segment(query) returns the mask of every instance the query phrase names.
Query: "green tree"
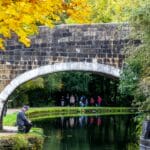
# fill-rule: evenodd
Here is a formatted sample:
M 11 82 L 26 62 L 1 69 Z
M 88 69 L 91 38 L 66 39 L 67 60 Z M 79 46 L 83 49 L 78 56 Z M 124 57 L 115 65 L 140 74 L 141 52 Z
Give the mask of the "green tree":
M 39 89 L 43 89 L 44 87 L 44 82 L 43 78 L 39 77 L 39 78 L 34 79 L 27 82 L 18 87 L 9 97 L 8 99 L 12 101 L 12 107 L 16 107 L 21 106 L 25 104 L 29 104 L 29 95 L 27 93 L 30 91 L 32 91 L 39 88 Z
M 128 47 L 126 52 L 127 58 L 126 60 L 127 66 L 123 71 L 121 78 L 120 87 L 122 94 L 125 90 L 127 95 L 133 95 L 134 99 L 133 104 L 137 104 L 135 105 L 140 106 L 144 110 L 150 110 L 150 93 L 149 95 L 150 87 L 150 52 L 149 48 L 150 40 L 150 1 L 146 0 L 144 0 L 140 2 L 140 6 L 135 9 L 132 13 L 131 17 L 130 18 L 130 23 L 133 28 L 132 33 L 133 38 L 141 40 L 141 44 L 138 46 L 134 46 Z
M 57 91 L 61 91 L 63 85 L 62 84 L 62 79 L 61 81 L 62 75 L 61 73 L 54 73 L 52 74 L 46 75 L 43 77 L 44 81 L 44 86 L 46 91 L 50 94 L 51 94 Z
M 91 22 L 97 23 L 100 22 L 105 22 L 103 23 L 112 22 L 120 22 L 127 21 L 129 17 L 129 15 L 132 11 L 132 9 L 137 7 L 139 4 L 139 0 L 107 0 L 89 0 L 89 2 L 92 6 L 91 17 Z
M 63 89 L 61 90 L 71 93 L 87 93 L 88 91 L 88 85 L 91 78 L 90 79 L 90 75 L 89 73 L 79 72 L 64 72 L 62 75 L 62 79 Z

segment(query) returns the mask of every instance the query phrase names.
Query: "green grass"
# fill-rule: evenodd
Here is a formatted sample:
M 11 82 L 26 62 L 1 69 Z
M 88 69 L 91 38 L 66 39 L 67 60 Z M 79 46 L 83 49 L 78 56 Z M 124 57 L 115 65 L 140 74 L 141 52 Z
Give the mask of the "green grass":
M 16 117 L 17 113 L 12 113 L 14 114 L 9 114 L 5 116 L 3 122 L 5 126 L 15 126 L 16 122 Z
M 87 115 L 85 116 L 103 115 L 108 115 L 131 114 L 135 113 L 137 110 L 136 108 L 124 107 L 44 107 L 42 108 L 32 108 L 28 111 L 27 116 L 31 121 L 40 120 L 51 118 L 55 118 L 65 116 L 63 117 L 74 116 L 80 116 Z M 14 126 L 16 121 L 16 113 L 11 114 L 5 116 L 7 117 L 4 117 L 4 125 Z

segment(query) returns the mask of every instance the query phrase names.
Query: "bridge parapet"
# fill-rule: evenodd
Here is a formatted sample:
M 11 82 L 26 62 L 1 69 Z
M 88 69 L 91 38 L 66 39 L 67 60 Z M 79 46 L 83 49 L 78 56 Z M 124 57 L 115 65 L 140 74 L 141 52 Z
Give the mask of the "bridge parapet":
M 97 63 L 115 67 L 116 68 L 121 68 L 124 56 L 123 55 L 123 49 L 127 44 L 129 40 L 128 35 L 130 31 L 128 24 L 93 24 L 89 25 L 64 25 L 56 26 L 53 30 L 43 26 L 39 27 L 39 34 L 34 36 L 30 37 L 31 41 L 31 45 L 28 49 L 25 46 L 18 42 L 16 37 L 6 41 L 6 52 L 0 51 L 0 91 L 2 91 L 6 85 L 8 85 L 12 79 L 16 78 L 19 75 L 29 70 L 37 68 L 41 66 L 49 65 L 57 63 L 76 62 L 80 62 Z

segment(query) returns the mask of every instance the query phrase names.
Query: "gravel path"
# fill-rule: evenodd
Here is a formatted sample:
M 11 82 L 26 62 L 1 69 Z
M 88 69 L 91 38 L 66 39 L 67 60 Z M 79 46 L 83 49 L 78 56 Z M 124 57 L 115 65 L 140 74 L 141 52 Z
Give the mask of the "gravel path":
M 0 136 L 8 136 L 16 134 L 18 130 L 17 131 L 17 127 L 9 126 L 5 126 L 4 125 L 3 130 L 4 131 L 0 132 Z
M 11 114 L 15 112 L 18 112 L 21 108 L 20 109 L 18 108 L 16 109 L 7 109 L 7 114 Z

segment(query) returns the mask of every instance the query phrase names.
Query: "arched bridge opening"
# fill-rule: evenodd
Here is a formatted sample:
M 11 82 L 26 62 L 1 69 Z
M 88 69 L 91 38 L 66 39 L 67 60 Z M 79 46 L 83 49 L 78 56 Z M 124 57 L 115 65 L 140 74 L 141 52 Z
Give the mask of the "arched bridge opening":
M 18 76 L 9 83 L 0 94 L 0 104 L 2 109 L 1 110 L 1 125 L 2 123 L 4 111 L 4 107 L 6 106 L 8 98 L 15 89 L 24 83 L 28 81 L 43 75 L 53 73 L 65 71 L 78 71 L 91 72 L 101 74 L 108 76 L 110 76 L 114 78 L 119 78 L 120 74 L 120 70 L 112 66 L 96 63 L 76 62 L 78 63 L 73 62 L 75 63 L 58 63 L 50 65 L 43 66 L 26 72 Z
M 5 42 L 6 46 L 6 51 L 0 51 L 0 129 L 2 129 L 3 109 L 9 95 L 20 85 L 27 81 L 42 75 L 55 72 L 76 70 L 77 71 L 87 71 L 100 73 L 111 76 L 119 78 L 119 72 L 123 66 L 123 62 L 124 58 L 123 51 L 124 47 L 128 45 L 130 40 L 128 36 L 130 32 L 130 28 L 128 24 L 124 23 L 125 24 L 108 23 L 110 24 L 97 24 L 75 25 L 62 25 L 56 26 L 53 30 L 46 27 L 39 27 L 39 34 L 34 36 L 30 37 L 31 41 L 31 47 L 26 47 L 17 41 L 17 37 L 13 37 Z M 135 41 L 135 45 L 139 43 L 139 41 Z

